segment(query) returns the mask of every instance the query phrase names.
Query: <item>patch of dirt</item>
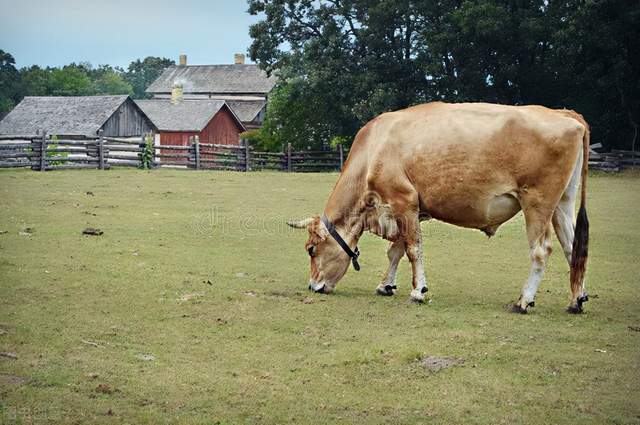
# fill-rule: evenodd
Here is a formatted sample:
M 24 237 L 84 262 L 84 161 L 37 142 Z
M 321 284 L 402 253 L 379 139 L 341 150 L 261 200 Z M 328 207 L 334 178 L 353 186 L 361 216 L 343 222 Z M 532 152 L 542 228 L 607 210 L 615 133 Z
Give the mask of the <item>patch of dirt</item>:
M 306 296 L 300 301 L 304 304 L 311 304 L 315 302 L 315 301 L 312 297 Z
M 35 228 L 31 227 L 26 227 L 19 232 L 19 235 L 24 236 L 30 236 L 35 232 Z
M 266 296 L 273 299 L 296 299 L 300 300 L 299 296 L 302 294 L 298 291 L 290 291 L 272 290 L 268 290 L 265 292 L 265 296 Z
M 460 365 L 464 364 L 464 359 L 451 357 L 426 356 L 428 357 L 423 358 L 418 361 L 420 365 L 430 372 L 435 373 L 443 369 L 449 368 Z
M 634 332 L 640 332 L 640 326 L 628 326 L 628 329 Z M 1 335 L 1 331 L 0 333 Z
M 106 394 L 111 394 L 115 391 L 110 385 L 106 384 L 103 383 L 98 385 L 95 390 L 96 392 Z
M 140 353 L 142 354 L 137 354 L 136 357 L 137 358 L 144 361 L 153 361 L 157 358 L 153 355 L 149 354 L 144 354 Z
M 96 228 L 91 228 L 89 227 L 84 230 L 83 230 L 82 234 L 86 235 L 99 236 L 103 235 L 104 232 L 100 229 Z
M 178 300 L 181 301 L 188 301 L 204 296 L 204 293 L 196 292 L 198 293 L 188 293 L 181 296 Z
M 0 352 L 0 357 L 8 358 L 11 359 L 15 360 L 19 358 L 18 357 L 16 353 L 10 352 Z
M 26 384 L 30 380 L 27 378 L 15 375 L 8 374 L 6 375 L 0 375 L 0 382 L 13 385 L 21 385 Z

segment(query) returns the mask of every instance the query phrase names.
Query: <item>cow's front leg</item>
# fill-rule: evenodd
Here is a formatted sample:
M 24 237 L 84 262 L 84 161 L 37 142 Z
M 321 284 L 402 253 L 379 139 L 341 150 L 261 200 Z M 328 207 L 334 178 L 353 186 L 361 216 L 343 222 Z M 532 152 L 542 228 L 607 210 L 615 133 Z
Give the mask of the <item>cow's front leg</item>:
M 421 303 L 425 301 L 425 294 L 428 290 L 424 270 L 424 262 L 423 249 L 420 225 L 417 214 L 414 219 L 412 219 L 407 223 L 405 235 L 405 250 L 408 258 L 411 263 L 413 275 L 412 284 L 413 288 L 410 295 L 412 300 Z
M 389 260 L 389 265 L 382 282 L 378 286 L 376 289 L 376 294 L 384 296 L 390 296 L 395 294 L 396 290 L 396 277 L 398 265 L 405 252 L 405 244 L 403 239 L 390 243 L 387 251 L 387 255 Z

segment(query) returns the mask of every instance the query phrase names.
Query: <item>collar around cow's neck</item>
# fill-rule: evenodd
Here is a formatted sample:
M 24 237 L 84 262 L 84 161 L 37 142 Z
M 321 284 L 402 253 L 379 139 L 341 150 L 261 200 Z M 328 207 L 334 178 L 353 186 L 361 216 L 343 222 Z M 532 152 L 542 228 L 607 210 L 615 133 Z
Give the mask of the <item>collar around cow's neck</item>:
M 334 225 L 329 221 L 326 215 L 322 215 L 322 220 L 329 233 L 351 259 L 353 266 L 356 271 L 360 271 L 360 266 L 358 262 L 358 258 L 360 254 L 357 244 L 353 251 L 349 246 L 336 230 Z

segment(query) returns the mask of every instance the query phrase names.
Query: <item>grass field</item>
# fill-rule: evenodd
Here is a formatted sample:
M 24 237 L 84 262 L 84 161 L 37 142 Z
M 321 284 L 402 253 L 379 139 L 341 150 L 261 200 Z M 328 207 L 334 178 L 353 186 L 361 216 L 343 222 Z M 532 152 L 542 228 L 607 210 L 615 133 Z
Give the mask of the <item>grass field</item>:
M 164 423 L 279 424 L 283 423 L 590 424 L 640 424 L 640 315 L 638 285 L 640 250 L 640 175 L 590 176 L 588 209 L 592 226 L 588 279 L 589 301 L 584 315 L 574 316 L 563 312 L 569 298 L 568 268 L 557 242 L 534 307 L 528 315 L 509 314 L 506 306 L 517 298 L 530 266 L 521 213 L 489 240 L 481 233 L 435 222 L 423 223 L 431 304 L 417 305 L 408 302 L 411 276 L 406 259 L 401 264 L 397 297 L 379 297 L 372 295 L 386 265 L 386 242 L 367 234 L 360 243 L 362 272 L 349 271 L 332 295 L 318 295 L 307 292 L 308 260 L 303 248 L 306 233 L 286 228 L 283 221 L 320 212 L 338 174 L 299 174 L 116 170 L 106 171 L 57 172 L 0 171 L 0 233 L 0 272 L 0 383 L 0 423 Z M 457 365 L 433 373 L 422 365 L 427 356 L 455 358 Z M 81 236 L 86 226 L 103 229 L 103 236 Z

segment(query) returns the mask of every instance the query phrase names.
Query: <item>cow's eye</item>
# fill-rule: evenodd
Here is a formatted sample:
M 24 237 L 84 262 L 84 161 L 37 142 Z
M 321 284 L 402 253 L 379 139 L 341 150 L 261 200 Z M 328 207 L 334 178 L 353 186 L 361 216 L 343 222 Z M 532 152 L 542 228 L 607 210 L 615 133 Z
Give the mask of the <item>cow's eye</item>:
M 310 257 L 314 257 L 315 256 L 317 247 L 314 245 L 313 245 L 308 248 L 308 253 Z

